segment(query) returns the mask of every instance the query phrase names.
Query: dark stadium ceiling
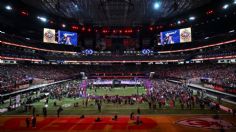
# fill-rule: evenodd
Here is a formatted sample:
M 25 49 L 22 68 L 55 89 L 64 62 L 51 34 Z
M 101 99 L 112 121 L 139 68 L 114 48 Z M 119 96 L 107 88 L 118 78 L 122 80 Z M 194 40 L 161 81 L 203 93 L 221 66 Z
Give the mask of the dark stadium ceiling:
M 135 26 L 145 24 L 151 24 L 157 22 L 161 20 L 170 18 L 181 14 L 182 13 L 189 11 L 208 4 L 214 0 L 23 0 L 21 1 L 38 9 L 42 9 L 47 12 L 64 18 L 75 19 L 78 23 L 85 24 L 92 24 L 98 26 Z M 161 4 L 160 8 L 157 10 L 154 9 L 154 2 L 159 1 Z

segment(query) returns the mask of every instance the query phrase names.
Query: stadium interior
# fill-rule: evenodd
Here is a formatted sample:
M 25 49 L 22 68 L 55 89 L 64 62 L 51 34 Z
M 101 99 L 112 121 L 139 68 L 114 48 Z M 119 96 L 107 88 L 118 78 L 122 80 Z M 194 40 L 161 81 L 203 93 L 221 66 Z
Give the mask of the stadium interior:
M 236 4 L 236 0 L 0 0 L 0 132 L 29 132 L 33 131 L 44 132 L 73 132 L 77 131 L 86 132 L 114 131 L 155 132 L 183 132 L 193 131 L 214 132 L 219 131 L 236 132 L 236 126 Z

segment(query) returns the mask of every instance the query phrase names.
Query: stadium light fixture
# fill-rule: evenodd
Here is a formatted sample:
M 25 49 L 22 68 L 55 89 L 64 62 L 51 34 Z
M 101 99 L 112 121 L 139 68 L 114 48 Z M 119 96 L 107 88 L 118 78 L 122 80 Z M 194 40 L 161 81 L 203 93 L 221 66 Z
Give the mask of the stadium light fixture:
M 194 16 L 192 16 L 188 18 L 190 19 L 188 20 L 192 21 L 196 19 Z
M 208 37 L 203 38 L 206 39 L 206 40 L 210 38 Z
M 229 31 L 229 33 L 234 33 L 235 31 L 236 30 L 233 30 Z
M 229 4 L 225 4 L 223 7 L 223 9 L 227 9 L 229 6 Z
M 160 2 L 155 2 L 153 6 L 154 9 L 157 10 L 160 8 L 161 4 Z
M 60 25 L 64 28 L 67 26 L 64 24 Z
M 1 34 L 5 34 L 5 32 L 4 31 L 0 31 Z
M 75 3 L 73 3 L 73 5 L 75 9 L 79 9 L 77 4 Z
M 234 0 L 234 2 L 232 3 L 236 4 L 236 0 Z
M 38 16 L 37 18 L 43 22 L 47 22 L 47 19 L 44 17 Z
M 10 11 L 11 9 L 12 11 L 12 7 L 9 5 L 8 4 L 5 8 L 5 9 Z

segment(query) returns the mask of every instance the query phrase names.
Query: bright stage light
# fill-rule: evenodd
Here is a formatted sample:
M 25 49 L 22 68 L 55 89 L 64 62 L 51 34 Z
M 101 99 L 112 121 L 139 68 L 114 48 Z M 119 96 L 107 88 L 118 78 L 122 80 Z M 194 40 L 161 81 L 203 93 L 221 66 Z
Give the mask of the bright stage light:
M 223 6 L 223 9 L 227 9 L 229 6 L 230 5 L 226 4 Z
M 5 34 L 5 32 L 4 31 L 0 31 L 1 34 Z
M 188 18 L 190 19 L 189 20 L 193 21 L 193 20 L 197 19 L 193 16 L 192 16 Z
M 206 39 L 206 40 L 210 38 L 208 37 L 203 38 Z
M 12 10 L 12 7 L 9 5 L 8 5 L 4 8 L 7 10 Z
M 47 22 L 47 19 L 44 17 L 38 16 L 37 18 L 43 22 Z
M 160 2 L 155 2 L 153 6 L 155 10 L 158 10 L 159 9 L 161 5 Z
M 65 28 L 67 26 L 64 24 L 62 24 L 62 27 Z
M 234 33 L 235 31 L 236 30 L 233 30 L 229 31 L 229 33 Z

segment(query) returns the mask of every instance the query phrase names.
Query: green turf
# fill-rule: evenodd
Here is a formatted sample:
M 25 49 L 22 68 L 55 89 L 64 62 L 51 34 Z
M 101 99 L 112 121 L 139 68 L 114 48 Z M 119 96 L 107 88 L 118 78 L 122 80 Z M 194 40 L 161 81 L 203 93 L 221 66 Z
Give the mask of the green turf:
M 0 104 L 0 109 L 1 109 L 5 108 L 9 106 L 9 102 L 10 102 L 8 99 L 7 102 L 6 100 L 4 104 Z
M 94 89 L 87 89 L 87 93 L 91 95 L 103 96 L 106 95 L 115 96 L 113 95 L 126 96 L 133 95 L 138 93 L 139 95 L 147 93 L 146 92 L 146 91 L 144 87 L 136 87 L 138 88 L 132 87 L 125 87 L 127 88 L 119 87 L 115 87 L 117 88 L 113 88 L 109 90 L 108 88 L 97 88 L 96 91 L 96 93 Z
M 215 114 L 216 112 L 217 111 L 212 111 L 208 109 L 202 110 L 197 106 L 194 109 L 190 110 L 182 110 L 181 111 L 180 106 L 177 102 L 176 105 L 177 106 L 173 109 L 169 108 L 170 107 L 165 107 L 161 109 L 157 108 L 157 110 L 150 110 L 147 103 L 143 103 L 139 104 L 139 103 L 133 105 L 129 105 L 121 104 L 122 105 L 110 103 L 109 104 L 103 103 L 102 106 L 102 111 L 100 114 L 97 109 L 98 108 L 94 105 L 94 101 L 89 101 L 89 104 L 87 108 L 83 106 L 82 105 L 82 100 L 84 99 L 73 99 L 65 98 L 60 101 L 56 100 L 50 100 L 48 106 L 48 115 L 56 115 L 56 111 L 58 107 L 53 106 L 54 101 L 56 101 L 58 105 L 62 105 L 64 110 L 63 109 L 62 115 L 79 115 L 83 114 L 88 115 L 111 115 L 113 114 L 128 115 L 132 112 L 136 112 L 138 107 L 141 109 L 141 114 Z M 4 113 L 4 115 L 29 115 L 33 113 L 31 112 L 25 112 L 23 111 L 23 107 L 21 107 L 14 111 L 9 111 L 11 112 Z M 36 114 L 42 115 L 42 109 L 44 105 L 44 100 L 33 104 L 35 106 L 36 110 Z M 79 107 L 75 107 L 72 105 L 76 102 L 80 103 L 79 104 Z M 65 105 L 67 105 L 70 107 L 65 107 Z M 225 112 L 221 112 L 219 113 L 223 113 Z
M 48 110 L 48 115 L 55 115 L 57 114 L 57 110 L 60 105 L 62 106 L 64 110 L 63 109 L 62 115 L 79 115 L 83 114 L 88 115 L 114 115 L 112 114 L 128 115 L 132 112 L 136 112 L 138 107 L 139 108 L 141 109 L 141 114 L 215 114 L 216 112 L 217 111 L 212 111 L 207 108 L 203 110 L 200 109 L 198 105 L 196 105 L 194 109 L 190 110 L 184 109 L 183 111 L 180 106 L 180 105 L 177 100 L 176 103 L 176 107 L 174 108 L 165 107 L 160 109 L 155 110 L 149 109 L 148 104 L 146 103 L 135 103 L 134 105 L 124 104 L 102 103 L 102 112 L 100 113 L 98 112 L 97 107 L 94 102 L 94 100 L 90 100 L 88 104 L 88 107 L 83 106 L 82 103 L 84 99 L 80 98 L 75 99 L 71 98 L 63 98 L 61 101 L 57 100 L 50 99 L 49 102 L 47 110 Z M 128 96 L 133 94 L 137 94 L 137 88 L 133 87 L 126 87 L 125 90 L 122 86 L 121 88 L 113 88 L 110 92 L 108 89 L 100 88 L 95 92 L 95 90 L 93 89 L 87 89 L 87 93 L 101 96 L 108 95 L 113 95 Z M 32 114 L 32 111 L 28 112 L 24 112 L 24 107 L 20 107 L 15 110 L 4 113 L 4 115 L 28 115 Z M 41 100 L 40 102 L 33 103 L 33 105 L 36 109 L 36 114 L 42 115 L 42 109 L 44 105 L 45 100 Z M 146 93 L 145 89 L 142 87 L 138 87 L 138 91 L 140 95 Z M 74 103 L 75 103 L 77 102 L 79 103 L 79 107 L 74 107 Z M 56 101 L 58 106 L 55 107 L 53 104 Z M 222 115 L 222 113 L 226 114 L 224 112 L 220 112 Z

